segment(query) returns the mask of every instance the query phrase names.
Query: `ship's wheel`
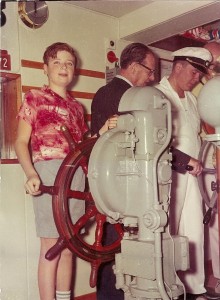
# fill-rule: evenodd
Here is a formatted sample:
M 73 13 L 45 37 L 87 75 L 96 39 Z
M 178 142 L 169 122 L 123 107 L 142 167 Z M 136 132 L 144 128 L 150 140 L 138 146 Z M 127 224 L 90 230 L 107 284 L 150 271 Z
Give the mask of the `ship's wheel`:
M 203 171 L 198 177 L 198 181 L 200 192 L 204 201 L 208 208 L 208 209 L 204 217 L 203 222 L 204 224 L 208 224 L 211 218 L 213 210 L 216 210 L 217 202 L 217 182 L 212 180 L 216 178 L 216 148 L 215 144 L 212 143 L 207 141 L 204 141 L 201 147 L 198 159 L 202 162 L 204 169 L 203 167 Z
M 88 161 L 93 147 L 97 139 L 91 138 L 79 144 L 67 155 L 58 171 L 55 181 L 54 186 L 50 187 L 41 186 L 41 190 L 51 194 L 53 199 L 53 212 L 56 225 L 60 236 L 55 246 L 50 249 L 46 255 L 46 258 L 50 260 L 60 253 L 64 248 L 68 248 L 79 257 L 91 263 L 91 267 L 90 286 L 93 287 L 96 285 L 97 273 L 101 263 L 110 261 L 114 259 L 116 253 L 120 251 L 120 243 L 124 232 L 122 226 L 118 223 L 108 226 L 113 226 L 117 233 L 117 238 L 112 244 L 106 245 L 103 243 L 104 239 L 104 229 L 107 222 L 106 217 L 98 212 L 88 188 L 83 192 L 71 189 L 71 183 L 77 169 L 81 166 L 86 176 L 88 171 Z M 86 202 L 86 208 L 85 213 L 74 225 L 72 222 L 68 204 L 72 197 Z M 93 239 L 91 238 L 90 229 L 93 233 Z

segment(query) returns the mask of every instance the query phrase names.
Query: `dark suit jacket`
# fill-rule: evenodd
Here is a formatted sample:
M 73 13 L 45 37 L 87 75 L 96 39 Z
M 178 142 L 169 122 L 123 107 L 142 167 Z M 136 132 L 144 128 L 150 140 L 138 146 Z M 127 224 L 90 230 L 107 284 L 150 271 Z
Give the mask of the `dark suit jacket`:
M 104 86 L 99 89 L 95 95 L 91 106 L 92 119 L 91 122 L 91 131 L 92 135 L 97 134 L 100 129 L 104 124 L 109 117 L 115 114 L 119 114 L 118 112 L 118 108 L 120 100 L 125 91 L 129 89 L 132 86 L 125 81 L 125 80 L 115 77 L 116 78 L 113 78 L 111 82 Z

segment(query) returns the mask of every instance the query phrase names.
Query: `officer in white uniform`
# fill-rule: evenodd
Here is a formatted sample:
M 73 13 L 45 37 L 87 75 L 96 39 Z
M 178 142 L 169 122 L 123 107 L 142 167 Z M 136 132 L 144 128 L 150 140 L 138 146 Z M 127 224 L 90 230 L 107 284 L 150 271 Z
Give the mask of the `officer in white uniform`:
M 196 176 L 200 174 L 202 170 L 202 166 L 197 159 L 201 144 L 200 137 L 200 117 L 197 110 L 197 102 L 191 91 L 205 73 L 207 73 L 207 69 L 212 59 L 212 55 L 207 49 L 195 47 L 186 47 L 172 53 L 174 60 L 172 72 L 169 77 L 164 77 L 156 87 L 162 91 L 171 102 L 173 123 L 173 133 L 172 146 L 189 155 L 191 159 L 189 164 L 193 166 L 193 171 L 182 173 L 173 172 L 171 191 L 170 224 L 171 233 L 187 236 L 189 240 L 190 262 L 190 269 L 182 274 L 179 274 L 186 288 L 187 293 L 191 294 L 191 298 L 189 294 L 187 298 L 188 299 L 207 299 L 205 295 L 206 290 L 204 286 L 205 277 L 204 266 L 204 237 L 203 214 L 202 198 L 200 193 Z

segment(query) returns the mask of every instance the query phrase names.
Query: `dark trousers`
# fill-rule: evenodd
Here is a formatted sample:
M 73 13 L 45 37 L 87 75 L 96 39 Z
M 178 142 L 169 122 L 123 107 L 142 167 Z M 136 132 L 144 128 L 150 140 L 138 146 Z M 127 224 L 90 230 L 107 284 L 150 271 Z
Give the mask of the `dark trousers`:
M 124 300 L 124 293 L 120 288 L 119 290 L 115 288 L 116 278 L 112 268 L 115 262 L 111 261 L 112 262 L 105 263 L 100 266 L 97 283 L 97 300 Z M 103 244 L 104 245 L 108 245 L 114 242 L 118 237 L 113 225 L 112 225 L 108 223 L 106 224 L 105 225 L 105 229 L 104 234 L 105 232 L 105 238 Z

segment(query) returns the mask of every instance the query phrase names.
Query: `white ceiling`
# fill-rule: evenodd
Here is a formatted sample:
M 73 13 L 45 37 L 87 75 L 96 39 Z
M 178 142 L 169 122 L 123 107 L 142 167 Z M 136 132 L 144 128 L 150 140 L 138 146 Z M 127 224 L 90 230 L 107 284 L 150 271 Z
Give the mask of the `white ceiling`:
M 136 33 L 135 33 L 123 38 L 131 41 L 136 42 L 140 42 L 144 43 L 148 45 L 150 44 L 178 34 L 186 30 L 215 22 L 220 20 L 220 0 L 215 0 L 209 5 L 201 6 L 199 9 L 193 10 L 186 14 L 181 15 L 177 18 L 173 18 L 167 21 Z M 94 0 L 80 1 L 82 0 L 74 1 L 64 1 L 66 4 L 75 6 L 80 7 L 83 9 L 90 10 L 117 18 L 119 18 L 125 15 L 150 4 L 156 0 L 139 0 L 135 1 L 131 0 Z M 181 0 L 186 2 L 190 0 L 188 0 Z M 195 1 L 203 1 L 201 0 L 192 0 Z M 166 0 L 169 1 L 174 1 L 172 0 Z
M 153 1 L 151 0 L 134 1 L 128 0 L 115 0 L 111 1 L 107 0 L 102 1 L 98 0 L 93 0 L 95 1 L 65 1 L 65 4 L 66 3 L 84 8 L 90 10 L 104 14 L 118 18 L 119 18 L 137 9 L 147 5 Z

